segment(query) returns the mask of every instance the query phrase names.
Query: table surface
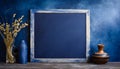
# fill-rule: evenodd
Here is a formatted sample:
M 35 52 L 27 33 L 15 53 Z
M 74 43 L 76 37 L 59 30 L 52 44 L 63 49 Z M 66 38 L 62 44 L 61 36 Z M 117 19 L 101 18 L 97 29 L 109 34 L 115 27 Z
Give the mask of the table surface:
M 20 64 L 17 63 L 13 64 L 0 63 L 0 69 L 120 69 L 120 62 L 108 62 L 110 63 L 103 64 L 99 64 L 85 63 L 34 63 Z

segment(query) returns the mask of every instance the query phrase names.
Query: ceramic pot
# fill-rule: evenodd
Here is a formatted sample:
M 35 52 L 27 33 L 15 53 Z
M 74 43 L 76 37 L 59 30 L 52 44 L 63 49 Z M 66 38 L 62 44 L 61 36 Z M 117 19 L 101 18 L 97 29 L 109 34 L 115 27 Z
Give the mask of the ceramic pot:
M 102 44 L 98 44 L 98 52 L 97 52 L 92 55 L 92 59 L 93 63 L 99 64 L 103 64 L 107 63 L 109 59 L 109 55 L 108 54 L 104 52 L 104 45 Z

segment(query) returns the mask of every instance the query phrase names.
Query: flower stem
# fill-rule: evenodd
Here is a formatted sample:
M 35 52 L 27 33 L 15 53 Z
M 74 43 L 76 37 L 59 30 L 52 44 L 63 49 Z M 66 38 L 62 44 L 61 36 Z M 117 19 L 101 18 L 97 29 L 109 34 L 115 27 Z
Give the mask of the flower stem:
M 4 36 L 0 30 L 0 34 L 4 40 Z

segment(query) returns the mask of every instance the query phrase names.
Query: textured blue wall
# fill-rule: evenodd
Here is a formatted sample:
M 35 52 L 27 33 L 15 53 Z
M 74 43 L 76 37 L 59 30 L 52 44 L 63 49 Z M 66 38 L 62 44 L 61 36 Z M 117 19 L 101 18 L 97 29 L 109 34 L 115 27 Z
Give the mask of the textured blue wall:
M 0 0 L 0 16 L 5 16 L 9 19 L 7 20 L 10 21 L 10 19 L 13 13 L 16 13 L 19 18 L 22 15 L 26 16 L 25 17 L 23 21 L 27 21 L 29 22 L 30 13 L 29 10 L 32 9 L 88 9 L 90 10 L 91 18 L 91 35 L 90 54 L 91 54 L 97 51 L 97 44 L 99 43 L 103 43 L 105 46 L 105 50 L 110 56 L 110 61 L 119 62 L 120 60 L 120 49 L 119 51 L 120 45 L 120 35 L 119 37 L 120 31 L 120 7 L 119 9 L 120 4 L 120 0 Z M 14 44 L 17 46 L 19 46 L 22 39 L 26 40 L 26 41 L 29 47 L 29 28 L 27 28 L 21 31 L 16 39 L 18 41 Z M 5 57 L 4 55 L 5 51 L 4 43 L 3 42 L 1 37 L 0 40 L 0 61 L 3 61 Z

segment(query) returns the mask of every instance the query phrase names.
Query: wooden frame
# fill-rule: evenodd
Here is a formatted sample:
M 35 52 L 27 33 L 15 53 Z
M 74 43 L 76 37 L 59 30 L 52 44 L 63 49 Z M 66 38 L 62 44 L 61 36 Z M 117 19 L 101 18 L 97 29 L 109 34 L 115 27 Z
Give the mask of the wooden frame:
M 59 9 L 45 10 L 37 10 L 33 9 L 30 11 L 31 15 L 31 21 L 30 34 L 30 38 L 31 42 L 30 40 L 31 48 L 31 52 L 30 50 L 31 55 L 30 53 L 31 61 L 32 62 L 86 62 L 88 58 L 89 54 L 89 50 L 90 40 L 90 14 L 89 10 L 83 10 L 69 9 Z M 81 13 L 79 14 L 85 13 L 86 15 L 86 32 L 85 36 L 86 34 L 86 40 L 85 38 L 86 42 L 86 48 L 85 46 L 86 50 L 86 55 L 85 53 L 86 57 L 84 58 L 36 58 L 35 55 L 35 13 L 47 13 L 45 14 L 50 13 Z

